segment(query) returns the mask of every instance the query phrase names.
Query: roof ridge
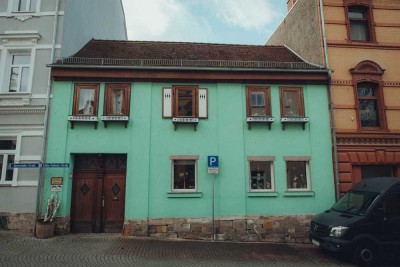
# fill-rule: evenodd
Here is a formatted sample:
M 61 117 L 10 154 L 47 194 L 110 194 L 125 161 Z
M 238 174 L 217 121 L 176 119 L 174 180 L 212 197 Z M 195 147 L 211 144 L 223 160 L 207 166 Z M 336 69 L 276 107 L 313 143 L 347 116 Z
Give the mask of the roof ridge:
M 192 42 L 172 41 L 155 41 L 149 40 L 151 41 L 141 40 L 120 40 L 112 39 L 114 40 L 102 39 L 93 39 L 89 41 L 92 42 L 103 42 L 124 43 L 144 43 L 165 44 L 175 44 L 173 45 L 180 44 L 184 44 L 201 45 L 205 45 L 226 46 L 235 46 L 254 47 L 258 47 L 279 48 L 287 48 L 283 45 L 264 45 L 244 44 L 239 44 L 221 43 L 217 43 L 197 42 Z

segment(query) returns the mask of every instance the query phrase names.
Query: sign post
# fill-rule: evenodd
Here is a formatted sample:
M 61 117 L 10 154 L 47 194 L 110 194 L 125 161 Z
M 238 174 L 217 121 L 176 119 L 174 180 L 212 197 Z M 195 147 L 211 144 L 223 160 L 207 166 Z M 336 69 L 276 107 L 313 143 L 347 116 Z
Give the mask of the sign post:
M 215 217 L 214 219 L 215 211 L 215 189 L 214 183 L 215 185 L 215 174 L 218 174 L 219 172 L 219 160 L 218 156 L 208 156 L 208 173 L 211 174 L 212 174 L 212 239 L 214 242 L 215 238 Z

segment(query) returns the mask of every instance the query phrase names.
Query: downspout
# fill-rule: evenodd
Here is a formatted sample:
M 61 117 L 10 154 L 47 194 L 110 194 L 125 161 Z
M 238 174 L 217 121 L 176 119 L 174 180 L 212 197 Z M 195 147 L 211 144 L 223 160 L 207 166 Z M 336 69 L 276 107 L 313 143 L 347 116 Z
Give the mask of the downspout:
M 338 200 L 340 196 L 340 184 L 339 179 L 338 158 L 337 149 L 336 128 L 334 114 L 332 91 L 332 72 L 329 67 L 329 62 L 327 46 L 327 40 L 326 36 L 325 23 L 323 7 L 323 0 L 319 0 L 320 10 L 321 22 L 322 28 L 323 42 L 325 61 L 326 68 L 328 69 L 328 86 L 329 108 L 331 116 L 331 131 L 333 150 L 333 156 L 334 172 L 335 184 L 336 200 Z
M 43 128 L 42 149 L 41 156 L 43 163 L 46 159 L 47 137 L 47 129 L 49 117 L 49 106 L 50 102 L 51 84 L 52 80 L 51 79 L 51 72 L 49 72 L 48 81 L 47 85 L 45 110 Z M 41 212 L 43 198 L 44 182 L 44 173 L 43 168 L 40 168 L 40 172 L 38 186 L 36 202 L 35 219 L 36 217 L 35 224 Z M 51 55 L 50 62 L 53 63 L 55 55 L 55 51 L 56 41 L 57 36 L 58 22 L 59 4 L 60 0 L 57 0 L 56 5 L 55 11 L 55 15 L 53 27 L 53 34 L 51 50 Z

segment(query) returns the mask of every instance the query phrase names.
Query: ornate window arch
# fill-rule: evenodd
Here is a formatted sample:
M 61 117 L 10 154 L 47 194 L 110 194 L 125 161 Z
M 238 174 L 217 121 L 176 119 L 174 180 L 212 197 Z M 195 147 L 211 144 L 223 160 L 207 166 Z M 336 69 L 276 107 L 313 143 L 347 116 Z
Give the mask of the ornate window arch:
M 385 70 L 381 68 L 378 64 L 372 61 L 367 60 L 359 63 L 354 68 L 350 69 L 352 76 L 352 78 L 356 103 L 358 127 L 359 131 L 372 130 L 386 130 L 387 128 L 386 116 L 384 110 L 383 89 L 383 82 L 382 77 Z
M 347 37 L 349 42 L 375 42 L 376 40 L 375 33 L 373 25 L 374 25 L 372 7 L 372 0 L 344 0 L 347 33 Z

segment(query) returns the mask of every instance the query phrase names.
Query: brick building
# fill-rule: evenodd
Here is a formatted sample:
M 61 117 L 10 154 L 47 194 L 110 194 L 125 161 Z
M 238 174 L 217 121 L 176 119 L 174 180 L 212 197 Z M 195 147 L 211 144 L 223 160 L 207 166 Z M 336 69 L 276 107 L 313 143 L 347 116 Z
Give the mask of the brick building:
M 267 45 L 287 45 L 308 61 L 326 66 L 332 70 L 330 87 L 331 97 L 332 128 L 334 138 L 336 189 L 338 195 L 350 189 L 352 185 L 363 178 L 374 176 L 400 176 L 400 20 L 400 0 L 299 0 L 297 1 L 288 1 L 288 14 L 276 31 L 267 42 Z

